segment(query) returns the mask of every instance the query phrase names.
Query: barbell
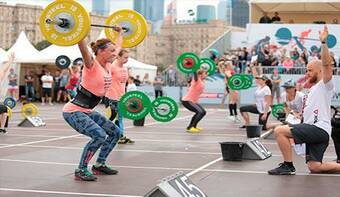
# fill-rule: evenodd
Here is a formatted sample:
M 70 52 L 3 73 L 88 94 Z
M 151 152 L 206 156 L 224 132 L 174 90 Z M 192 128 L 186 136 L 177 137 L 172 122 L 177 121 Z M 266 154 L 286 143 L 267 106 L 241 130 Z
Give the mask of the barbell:
M 168 122 L 172 120 L 177 116 L 178 112 L 178 105 L 174 100 L 169 97 L 159 97 L 152 102 L 147 95 L 142 92 L 138 91 L 132 91 L 128 92 L 122 96 L 118 104 L 119 110 L 125 118 L 136 120 L 142 119 L 146 117 L 150 113 L 153 119 L 157 121 L 164 122 Z M 111 116 L 111 111 L 109 106 L 106 110 L 106 116 L 109 117 Z
M 43 11 L 40 18 L 40 29 L 45 38 L 52 44 L 63 46 L 70 46 L 78 43 L 88 35 L 91 26 L 96 27 L 101 27 L 105 28 L 105 34 L 107 38 L 114 42 L 119 35 L 118 30 L 120 26 L 123 31 L 123 40 L 122 47 L 127 48 L 134 47 L 144 40 L 147 33 L 147 24 L 145 19 L 142 15 L 135 11 L 127 9 L 120 10 L 110 15 L 106 20 L 105 25 L 97 24 L 91 24 L 90 15 L 81 4 L 73 0 L 56 0 L 49 4 Z
M 24 104 L 20 110 L 19 112 L 13 112 L 11 108 L 8 105 L 7 108 L 8 117 L 11 118 L 13 113 L 19 113 L 21 114 L 23 118 L 25 118 L 29 116 L 34 117 L 38 115 L 39 114 L 39 110 L 37 106 L 32 103 L 27 103 L 29 104 Z

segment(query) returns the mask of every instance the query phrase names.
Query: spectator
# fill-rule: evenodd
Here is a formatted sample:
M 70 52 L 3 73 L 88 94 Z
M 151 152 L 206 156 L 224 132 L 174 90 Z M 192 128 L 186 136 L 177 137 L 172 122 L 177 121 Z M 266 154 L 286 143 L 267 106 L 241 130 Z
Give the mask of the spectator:
M 60 85 L 61 75 L 59 70 L 55 72 L 54 79 L 53 95 L 53 100 L 56 102 L 58 102 L 58 98 L 57 100 L 59 89 L 60 91 Z
M 32 71 L 28 70 L 27 69 L 26 74 L 24 77 L 25 81 L 25 92 L 26 100 L 29 101 L 34 101 L 35 97 L 35 92 L 33 84 L 34 80 L 34 76 L 32 75 Z
M 170 86 L 175 86 L 176 84 L 176 76 L 177 74 L 175 69 L 173 65 L 168 65 L 170 66 L 166 69 L 165 73 L 166 72 L 167 77 L 168 81 L 167 82 L 169 83 L 166 83 Z
M 271 19 L 266 12 L 264 12 L 262 17 L 260 19 L 259 23 L 271 23 L 272 22 Z
M 276 95 L 276 98 L 278 105 L 280 102 L 281 93 L 280 92 L 280 86 L 281 80 L 282 80 L 280 75 L 279 74 L 278 69 L 274 69 L 274 70 L 273 74 L 270 77 L 270 79 L 272 83 L 272 97 L 273 101 Z
M 134 83 L 136 86 L 140 86 L 141 84 L 140 76 L 138 75 L 137 74 L 135 79 L 134 77 Z
M 292 51 L 290 55 L 292 60 L 294 60 L 294 61 L 298 59 L 300 55 L 296 47 L 295 46 L 294 51 Z
M 9 80 L 8 88 L 8 92 L 11 97 L 17 100 L 18 100 L 18 77 L 13 68 L 10 68 L 10 72 L 8 76 L 8 82 Z
M 155 98 L 158 98 L 159 96 L 163 96 L 163 91 L 162 87 L 164 83 L 164 78 L 162 76 L 160 71 L 158 71 L 153 83 L 155 92 Z
M 42 98 L 41 96 L 42 101 L 42 105 L 45 105 L 46 97 L 47 96 L 49 104 L 52 105 L 53 105 L 52 101 L 52 97 L 51 97 L 53 81 L 53 77 L 51 76 L 49 71 L 45 71 L 45 76 L 44 74 L 41 78 L 42 84 Z
M 57 95 L 57 102 L 60 102 L 60 99 L 62 98 L 63 102 L 66 102 L 67 100 L 67 93 L 65 87 L 68 83 L 69 79 L 69 73 L 67 69 L 63 69 L 65 70 L 62 70 L 60 77 L 60 81 Z
M 134 83 L 135 79 L 131 76 L 130 76 L 127 83 L 128 83 L 127 87 L 126 92 L 135 91 L 137 90 L 136 84 Z
M 73 99 L 76 95 L 76 90 L 79 83 L 80 77 L 80 66 L 76 65 L 73 65 L 73 66 L 69 68 L 70 75 L 68 83 L 65 87 L 66 90 L 68 94 L 68 98 L 69 100 Z
M 274 15 L 274 17 L 272 17 L 271 22 L 273 23 L 278 21 L 279 23 L 281 21 L 281 17 L 280 19 L 278 12 L 275 12 Z
M 144 85 L 151 85 L 151 82 L 149 78 L 149 74 L 147 73 L 146 72 L 143 78 L 142 83 Z

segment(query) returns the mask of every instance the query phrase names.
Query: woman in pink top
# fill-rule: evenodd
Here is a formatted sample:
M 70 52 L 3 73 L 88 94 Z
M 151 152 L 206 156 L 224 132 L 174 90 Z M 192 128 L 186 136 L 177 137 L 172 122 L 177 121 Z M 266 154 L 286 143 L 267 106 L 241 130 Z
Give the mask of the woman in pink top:
M 187 95 L 182 98 L 182 103 L 184 107 L 191 111 L 195 113 L 190 122 L 190 123 L 187 128 L 187 132 L 194 133 L 200 132 L 202 129 L 197 127 L 198 122 L 205 116 L 206 112 L 204 108 L 200 105 L 198 104 L 199 96 L 203 93 L 204 89 L 204 80 L 207 76 L 207 72 L 202 70 L 198 70 L 197 73 L 194 73 L 194 78 L 191 82 L 191 84 L 188 90 Z
M 8 125 L 8 110 L 6 106 L 4 104 L 0 103 L 0 133 L 6 133 L 6 129 L 5 129 Z M 0 64 L 0 84 L 2 83 L 5 75 L 8 71 L 11 65 L 14 61 L 15 58 L 14 53 L 11 53 L 8 61 L 2 64 Z
M 122 32 L 121 28 L 116 28 L 120 33 L 118 44 L 113 43 L 108 39 L 98 39 L 95 43 L 91 43 L 91 47 L 95 55 L 94 59 L 88 48 L 85 41 L 83 40 L 78 43 L 84 62 L 84 67 L 82 73 L 82 79 L 75 98 L 66 104 L 63 109 L 63 116 L 67 123 L 78 132 L 91 138 L 84 148 L 83 151 L 78 168 L 75 171 L 75 177 L 77 180 L 90 181 L 94 181 L 97 179 L 87 168 L 89 162 L 100 147 L 100 152 L 97 159 L 96 164 L 92 166 L 92 172 L 95 174 L 106 174 L 110 175 L 117 174 L 118 172 L 105 164 L 107 158 L 121 136 L 121 131 L 116 125 L 99 113 L 93 110 L 94 107 L 99 104 L 102 98 L 110 87 L 112 78 L 111 75 L 110 65 L 116 57 L 117 53 L 120 49 L 122 37 Z
M 112 83 L 103 100 L 105 105 L 105 107 L 110 107 L 111 113 L 111 117 L 109 118 L 111 121 L 115 120 L 114 122 L 122 131 L 123 132 L 124 130 L 122 113 L 120 112 L 118 107 L 118 103 L 121 97 L 125 94 L 126 90 L 126 84 L 128 80 L 128 69 L 122 65 L 128 62 L 129 54 L 127 50 L 123 49 L 118 53 L 118 56 L 116 60 L 112 63 L 111 67 Z M 119 141 L 120 144 L 134 143 L 135 142 L 125 136 L 121 136 L 121 138 Z
M 237 110 L 238 95 L 238 91 L 237 90 L 233 90 L 228 87 L 228 81 L 235 73 L 235 71 L 233 69 L 232 61 L 227 61 L 225 67 L 225 73 L 224 71 L 225 76 L 225 80 L 227 88 L 227 90 L 229 94 L 229 110 L 230 114 L 229 119 L 230 119 L 236 122 L 240 121 L 237 115 L 238 115 Z

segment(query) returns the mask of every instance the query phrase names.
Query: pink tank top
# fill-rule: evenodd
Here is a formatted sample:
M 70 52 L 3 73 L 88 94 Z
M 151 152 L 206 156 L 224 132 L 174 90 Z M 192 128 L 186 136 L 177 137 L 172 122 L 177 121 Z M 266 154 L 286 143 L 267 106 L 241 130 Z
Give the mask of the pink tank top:
M 194 103 L 198 103 L 199 97 L 203 92 L 204 90 L 204 83 L 199 77 L 197 81 L 194 80 L 194 78 L 191 82 L 191 84 L 188 90 L 187 95 L 182 98 L 183 101 L 190 101 Z
M 82 73 L 82 78 L 81 83 L 80 85 L 95 95 L 99 97 L 103 97 L 105 95 L 111 84 L 112 80 L 110 69 L 110 64 L 105 65 L 105 68 L 101 66 L 97 60 L 94 60 L 94 62 L 92 68 L 90 69 L 85 66 L 84 67 Z M 69 102 L 63 107 L 63 112 L 73 112 L 78 111 L 86 113 L 88 113 L 92 112 L 92 109 L 89 109 L 83 108 L 74 104 L 70 102 Z
M 121 97 L 125 94 L 125 89 L 126 83 L 128 79 L 128 71 L 126 67 L 121 67 L 119 66 L 114 62 L 111 66 L 112 83 L 109 89 L 106 93 L 106 97 L 110 98 L 110 99 L 119 101 Z

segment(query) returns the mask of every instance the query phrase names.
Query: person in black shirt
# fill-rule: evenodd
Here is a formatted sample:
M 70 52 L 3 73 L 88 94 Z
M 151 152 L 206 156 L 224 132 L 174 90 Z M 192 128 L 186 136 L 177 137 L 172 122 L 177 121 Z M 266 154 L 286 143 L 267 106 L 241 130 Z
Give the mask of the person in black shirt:
M 280 19 L 278 12 L 276 12 L 274 13 L 274 17 L 272 17 L 271 21 L 272 23 L 276 21 L 281 21 L 281 17 Z
M 268 16 L 266 12 L 264 12 L 262 17 L 260 19 L 259 23 L 271 23 L 272 22 L 270 17 Z
M 134 84 L 135 82 L 136 86 L 140 86 L 141 82 L 139 74 L 138 76 L 137 74 L 135 79 L 134 80 Z

